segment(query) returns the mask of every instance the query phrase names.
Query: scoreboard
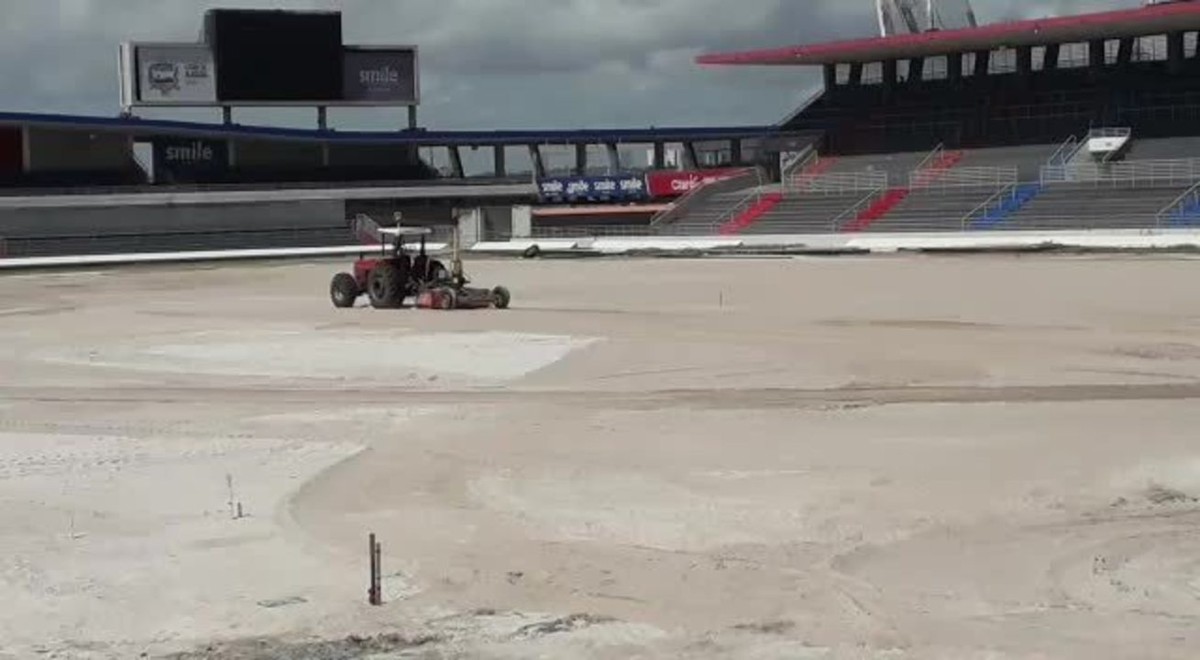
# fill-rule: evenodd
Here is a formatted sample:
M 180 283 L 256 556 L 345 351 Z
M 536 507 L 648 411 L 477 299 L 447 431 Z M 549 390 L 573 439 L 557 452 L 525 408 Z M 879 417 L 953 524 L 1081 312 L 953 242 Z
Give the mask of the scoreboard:
M 167 106 L 217 107 L 222 106 L 415 106 L 419 104 L 418 54 L 416 46 L 344 46 L 341 12 L 331 11 L 214 9 L 206 11 L 200 43 L 122 43 L 120 53 L 122 107 Z

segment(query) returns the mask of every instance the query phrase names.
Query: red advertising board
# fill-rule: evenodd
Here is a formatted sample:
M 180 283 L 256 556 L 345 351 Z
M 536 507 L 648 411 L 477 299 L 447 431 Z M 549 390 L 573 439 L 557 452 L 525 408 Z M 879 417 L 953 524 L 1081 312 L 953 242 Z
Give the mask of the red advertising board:
M 696 171 L 657 171 L 648 173 L 646 178 L 648 191 L 651 197 L 657 198 L 682 196 L 701 186 L 731 178 L 745 172 L 745 168 L 724 168 Z
M 0 128 L 0 175 L 7 175 L 18 174 L 22 172 L 23 154 L 22 135 L 20 129 Z

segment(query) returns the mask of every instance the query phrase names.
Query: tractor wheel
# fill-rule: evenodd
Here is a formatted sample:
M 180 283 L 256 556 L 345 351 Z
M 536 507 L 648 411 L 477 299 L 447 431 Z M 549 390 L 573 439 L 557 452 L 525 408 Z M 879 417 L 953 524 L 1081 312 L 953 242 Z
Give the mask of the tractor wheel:
M 457 292 L 453 289 L 449 288 L 444 288 L 440 293 L 438 300 L 439 310 L 448 311 L 456 309 L 458 300 Z
M 358 284 L 354 277 L 347 273 L 338 273 L 332 280 L 330 288 L 330 294 L 333 305 L 337 308 L 349 308 L 353 307 L 357 298 L 362 293 L 359 289 Z
M 503 286 L 497 286 L 492 290 L 493 298 L 493 303 L 497 309 L 507 309 L 511 301 L 511 296 L 509 291 Z
M 404 283 L 400 269 L 395 264 L 387 263 L 381 263 L 373 269 L 368 279 L 368 293 L 372 306 L 377 309 L 392 309 L 402 306 L 404 291 Z

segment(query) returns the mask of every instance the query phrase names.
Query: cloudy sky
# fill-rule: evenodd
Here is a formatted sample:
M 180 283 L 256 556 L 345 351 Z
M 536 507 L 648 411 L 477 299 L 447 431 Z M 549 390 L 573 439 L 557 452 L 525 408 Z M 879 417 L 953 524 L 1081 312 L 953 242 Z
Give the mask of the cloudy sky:
M 194 41 L 199 35 L 203 10 L 211 6 L 238 7 L 334 8 L 342 10 L 346 42 L 363 44 L 416 43 L 422 48 L 423 125 L 438 128 L 576 127 L 771 123 L 814 90 L 815 72 L 798 69 L 701 69 L 692 60 L 701 52 L 748 49 L 870 35 L 876 31 L 870 0 L 277 0 L 0 0 L 0 109 L 109 115 L 117 113 L 116 47 L 121 40 Z M 974 0 L 982 21 L 1138 5 L 1141 0 Z M 345 111 L 332 115 L 335 125 L 372 128 L 400 122 L 400 111 Z M 312 125 L 312 115 L 246 112 L 238 121 Z M 211 114 L 158 113 L 154 116 L 212 119 Z

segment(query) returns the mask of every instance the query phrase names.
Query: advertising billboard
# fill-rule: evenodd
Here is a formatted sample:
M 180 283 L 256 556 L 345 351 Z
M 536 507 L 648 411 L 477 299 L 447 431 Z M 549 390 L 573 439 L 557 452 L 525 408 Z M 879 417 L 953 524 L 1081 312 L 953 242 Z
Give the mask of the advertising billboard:
M 725 168 L 697 171 L 659 171 L 648 173 L 646 177 L 647 187 L 650 196 L 654 198 L 661 198 L 678 197 L 686 194 L 701 186 L 735 177 L 747 171 L 743 168 Z
M 590 177 L 558 177 L 539 180 L 539 193 L 543 201 L 554 203 L 594 202 L 630 202 L 646 200 L 646 184 L 642 177 L 637 175 Z
M 155 181 L 162 183 L 193 183 L 220 180 L 228 169 L 229 158 L 227 143 L 223 141 L 191 138 L 158 138 L 153 141 L 153 165 Z
M 132 56 L 134 61 L 137 101 L 142 104 L 153 105 L 201 105 L 216 103 L 216 72 L 211 51 L 203 44 L 135 44 Z
M 392 105 L 417 105 L 419 98 L 417 52 L 414 47 L 396 48 L 346 48 L 343 53 L 343 100 L 349 103 Z

